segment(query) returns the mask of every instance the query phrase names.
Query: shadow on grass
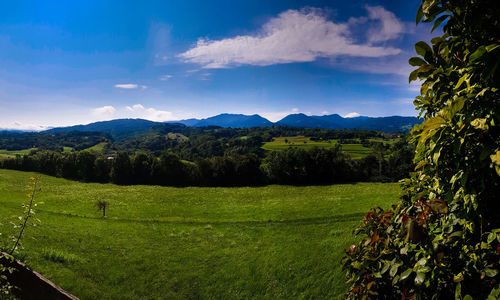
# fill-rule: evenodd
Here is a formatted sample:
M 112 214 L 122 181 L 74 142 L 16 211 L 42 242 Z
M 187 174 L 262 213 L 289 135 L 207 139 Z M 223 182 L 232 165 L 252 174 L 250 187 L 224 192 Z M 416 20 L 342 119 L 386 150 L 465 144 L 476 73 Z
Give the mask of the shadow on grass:
M 125 223 L 143 223 L 166 224 L 195 225 L 202 225 L 200 226 L 209 225 L 226 225 L 230 226 L 232 225 L 236 226 L 241 225 L 262 226 L 279 225 L 301 225 L 324 224 L 343 222 L 348 222 L 361 220 L 365 213 L 355 213 L 324 217 L 306 218 L 287 220 L 262 220 L 240 221 L 198 221 L 176 220 L 166 220 L 144 219 L 129 219 L 107 218 L 92 216 L 84 216 L 66 213 L 55 212 L 43 210 L 39 210 L 39 212 L 55 215 L 73 218 L 78 218 L 92 220 L 98 220 Z

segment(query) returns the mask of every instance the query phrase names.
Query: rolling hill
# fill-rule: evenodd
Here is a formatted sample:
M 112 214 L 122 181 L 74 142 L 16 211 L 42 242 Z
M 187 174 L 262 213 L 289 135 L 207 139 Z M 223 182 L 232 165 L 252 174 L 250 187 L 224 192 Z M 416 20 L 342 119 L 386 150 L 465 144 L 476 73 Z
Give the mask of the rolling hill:
M 301 113 L 289 115 L 279 121 L 274 123 L 256 114 L 252 115 L 234 114 L 221 114 L 205 119 L 189 119 L 177 121 L 161 122 L 157 122 L 141 119 L 119 119 L 92 123 L 85 125 L 79 125 L 55 128 L 45 131 L 47 133 L 52 133 L 78 131 L 95 132 L 97 131 L 109 133 L 115 138 L 125 137 L 146 131 L 157 125 L 168 123 L 172 125 L 194 127 L 214 126 L 238 128 L 278 126 L 287 126 L 305 128 L 348 129 L 353 129 L 376 130 L 387 132 L 402 132 L 407 131 L 422 121 L 415 117 L 392 116 L 388 117 L 368 117 L 344 118 L 337 114 L 318 116 L 308 116 Z

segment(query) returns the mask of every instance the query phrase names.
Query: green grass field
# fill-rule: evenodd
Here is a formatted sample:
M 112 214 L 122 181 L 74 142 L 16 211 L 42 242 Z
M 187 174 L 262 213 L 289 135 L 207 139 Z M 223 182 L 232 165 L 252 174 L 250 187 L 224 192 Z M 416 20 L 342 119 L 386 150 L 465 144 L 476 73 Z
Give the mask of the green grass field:
M 102 142 L 86 149 L 84 150 L 89 150 L 94 151 L 98 153 L 103 153 L 105 148 L 106 147 L 108 143 L 106 142 Z
M 46 202 L 37 208 L 37 216 L 42 222 L 40 226 L 28 228 L 23 240 L 24 249 L 20 253 L 27 264 L 65 289 L 83 299 L 194 299 L 325 299 L 341 297 L 346 288 L 340 262 L 343 252 L 355 239 L 352 232 L 369 208 L 375 206 L 388 207 L 398 199 L 399 189 L 397 184 L 366 183 L 303 187 L 279 186 L 228 188 L 206 188 L 194 187 L 180 188 L 149 186 L 117 186 L 110 184 L 86 184 L 43 175 L 42 190 L 36 200 Z M 3 234 L 3 246 L 7 236 L 14 231 L 8 221 L 21 212 L 21 204 L 26 196 L 25 186 L 34 173 L 0 170 L 0 230 Z M 94 205 L 97 199 L 108 200 L 107 218 L 103 218 Z
M 15 158 L 16 155 L 25 155 L 29 154 L 32 150 L 36 150 L 38 148 L 29 148 L 31 149 L 15 150 L 9 151 L 11 150 L 0 149 L 0 159 L 4 158 Z
M 262 147 L 263 149 L 273 151 L 279 151 L 287 149 L 291 147 L 295 148 L 306 149 L 311 149 L 315 147 L 324 148 L 330 148 L 334 147 L 338 143 L 334 140 L 326 141 L 311 141 L 309 137 L 299 136 L 292 137 L 281 137 L 273 138 L 273 141 L 265 143 Z M 374 151 L 370 148 L 363 147 L 361 144 L 342 144 L 342 151 L 347 154 L 348 154 L 354 159 L 359 159 L 364 157 L 372 153 Z
M 16 155 L 26 155 L 30 154 L 31 151 L 36 150 L 38 149 L 36 148 L 28 148 L 30 149 L 17 150 L 13 150 L 11 151 L 3 149 L 0 149 L 0 159 L 15 158 Z M 72 147 L 68 147 L 64 146 L 63 149 L 63 151 L 64 153 L 73 151 L 74 150 Z

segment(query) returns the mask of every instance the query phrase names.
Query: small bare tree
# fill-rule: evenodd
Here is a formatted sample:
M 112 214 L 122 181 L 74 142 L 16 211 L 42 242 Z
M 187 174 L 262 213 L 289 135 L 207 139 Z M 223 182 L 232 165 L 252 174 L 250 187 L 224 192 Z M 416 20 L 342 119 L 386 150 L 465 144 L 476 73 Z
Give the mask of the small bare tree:
M 105 217 L 106 209 L 109 205 L 109 202 L 105 200 L 98 200 L 96 201 L 96 205 L 98 209 L 98 210 L 102 210 L 103 214 L 103 217 Z

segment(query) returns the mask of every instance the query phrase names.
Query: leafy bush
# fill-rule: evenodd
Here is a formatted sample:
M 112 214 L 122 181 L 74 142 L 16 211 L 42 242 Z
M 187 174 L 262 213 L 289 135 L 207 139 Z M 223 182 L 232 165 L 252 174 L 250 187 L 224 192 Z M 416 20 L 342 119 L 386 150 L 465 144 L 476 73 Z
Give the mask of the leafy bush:
M 410 74 L 410 80 L 422 79 L 421 95 L 413 102 L 425 121 L 412 130 L 411 139 L 416 146 L 414 161 L 416 167 L 410 178 L 402 181 L 404 192 L 400 203 L 391 210 L 373 209 L 368 213 L 357 233 L 364 236 L 363 240 L 346 251 L 343 261 L 350 286 L 347 298 L 455 299 L 479 298 L 497 299 L 499 293 L 500 225 L 498 195 L 500 191 L 500 141 L 499 137 L 500 79 L 500 10 L 497 2 L 492 0 L 423 0 L 417 14 L 417 22 L 434 22 L 433 30 L 442 23 L 444 35 L 431 40 L 432 46 L 422 42 L 416 43 L 415 50 L 421 56 L 411 58 L 408 63 L 419 68 Z

